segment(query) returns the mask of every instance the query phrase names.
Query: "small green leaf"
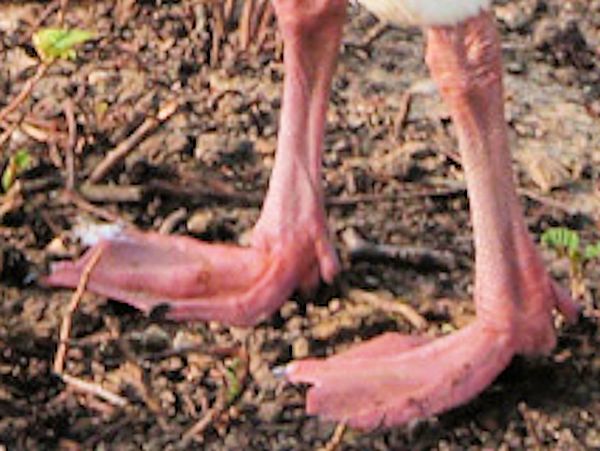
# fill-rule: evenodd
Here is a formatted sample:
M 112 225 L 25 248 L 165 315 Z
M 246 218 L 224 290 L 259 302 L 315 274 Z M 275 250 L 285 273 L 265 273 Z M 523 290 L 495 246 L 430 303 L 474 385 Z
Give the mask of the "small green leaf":
M 33 43 L 41 59 L 45 61 L 51 61 L 57 58 L 66 59 L 74 59 L 76 56 L 75 46 L 86 42 L 94 37 L 94 33 L 85 30 L 77 29 L 65 29 L 45 28 L 40 30 L 33 35 Z
M 589 260 L 600 257 L 600 241 L 599 241 L 595 244 L 593 244 L 587 245 L 584 251 L 584 258 L 585 260 Z
M 235 359 L 231 366 L 226 369 L 225 374 L 227 389 L 227 403 L 229 404 L 235 400 L 240 394 L 242 389 L 242 385 L 238 377 L 237 372 L 237 368 L 240 363 L 238 359 Z
M 14 166 L 12 166 L 9 160 L 9 164 L 6 167 L 2 175 L 2 180 L 1 182 L 3 191 L 8 193 L 8 191 L 13 184 L 16 177 Z
M 3 191 L 6 192 L 12 187 L 19 174 L 28 169 L 31 164 L 32 159 L 28 151 L 24 149 L 21 149 L 12 156 L 11 156 L 7 165 L 2 175 L 1 182 Z
M 575 257 L 579 253 L 580 239 L 579 234 L 575 231 L 561 227 L 555 227 L 547 230 L 542 234 L 541 240 L 544 245 L 559 252 L 565 252 L 571 257 Z
M 13 156 L 17 170 L 17 173 L 20 173 L 28 169 L 32 162 L 32 157 L 26 149 L 22 149 L 17 151 L 15 155 Z
M 109 104 L 105 101 L 101 101 L 101 102 L 96 103 L 94 108 L 97 117 L 101 117 L 105 115 L 109 108 Z

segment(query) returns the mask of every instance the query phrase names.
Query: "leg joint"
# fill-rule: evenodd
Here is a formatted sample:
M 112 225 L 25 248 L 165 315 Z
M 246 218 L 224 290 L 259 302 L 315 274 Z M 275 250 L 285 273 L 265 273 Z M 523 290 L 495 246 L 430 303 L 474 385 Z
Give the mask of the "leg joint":
M 483 13 L 478 16 L 454 27 L 433 27 L 428 30 L 428 44 L 426 60 L 440 89 L 444 94 L 457 95 L 468 95 L 497 84 L 501 81 L 502 71 L 500 42 L 491 18 L 487 13 Z
M 327 28 L 328 23 L 343 23 L 346 14 L 347 0 L 272 0 L 281 28 L 287 30 L 295 30 L 305 33 L 311 31 L 315 31 L 315 28 Z

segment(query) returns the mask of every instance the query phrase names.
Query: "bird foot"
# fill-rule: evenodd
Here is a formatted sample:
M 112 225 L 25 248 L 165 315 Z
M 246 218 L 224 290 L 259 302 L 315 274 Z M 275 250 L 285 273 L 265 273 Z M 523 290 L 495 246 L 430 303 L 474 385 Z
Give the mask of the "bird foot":
M 102 253 L 91 272 L 87 285 L 90 291 L 127 303 L 147 313 L 162 304 L 168 306 L 167 317 L 176 320 L 213 320 L 232 325 L 246 326 L 255 324 L 267 317 L 279 308 L 297 286 L 306 289 L 318 283 L 320 274 L 327 281 L 331 281 L 338 271 L 337 255 L 328 240 L 307 233 L 308 228 L 288 230 L 284 237 L 262 235 L 255 238 L 251 247 L 204 243 L 188 237 L 164 235 L 127 230 L 101 241 L 75 262 L 60 262 L 52 265 L 51 274 L 42 280 L 43 284 L 51 286 L 76 287 L 84 270 L 99 246 Z
M 466 403 L 485 389 L 509 363 L 515 354 L 542 354 L 550 352 L 556 343 L 552 314 L 554 308 L 559 309 L 571 322 L 577 318 L 579 307 L 544 273 L 540 276 L 532 271 L 520 273 L 527 286 L 517 283 L 500 284 L 501 288 L 529 296 L 519 302 L 514 298 L 477 299 L 478 314 L 474 322 L 457 332 L 437 339 L 389 333 L 326 359 L 311 359 L 293 362 L 286 367 L 285 374 L 290 383 L 311 383 L 307 399 L 307 411 L 325 418 L 346 423 L 351 426 L 368 430 L 380 426 L 395 426 L 434 415 Z M 542 268 L 539 262 L 535 269 Z
M 389 333 L 341 354 L 322 360 L 313 359 L 293 362 L 286 367 L 286 376 L 293 384 L 302 382 L 311 384 L 307 397 L 307 412 L 331 420 L 343 422 L 352 427 L 369 430 L 381 426 L 395 426 L 436 414 L 469 401 L 487 387 L 508 364 L 515 352 L 511 336 L 505 332 L 487 327 L 486 323 L 478 320 L 456 333 L 438 339 Z

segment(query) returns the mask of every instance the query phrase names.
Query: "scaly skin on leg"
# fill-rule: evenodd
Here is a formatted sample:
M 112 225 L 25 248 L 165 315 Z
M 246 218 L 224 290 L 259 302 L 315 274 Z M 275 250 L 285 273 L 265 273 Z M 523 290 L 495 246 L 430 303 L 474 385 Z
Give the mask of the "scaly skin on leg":
M 232 325 L 252 325 L 267 317 L 279 308 L 296 287 L 308 288 L 318 283 L 319 277 L 330 283 L 338 272 L 338 260 L 327 231 L 321 182 L 321 158 L 326 109 L 346 11 L 346 0 L 273 0 L 285 45 L 284 58 L 286 76 L 276 161 L 263 209 L 252 235 L 252 246 L 247 248 L 204 243 L 185 237 L 169 237 L 153 233 L 126 231 L 120 236 L 102 241 L 103 252 L 89 279 L 88 288 L 93 291 L 128 303 L 146 312 L 161 304 L 169 306 L 168 317 L 180 320 L 215 320 Z M 78 262 L 65 262 L 54 265 L 50 275 L 43 282 L 49 285 L 75 287 L 84 268 L 95 250 L 91 249 Z
M 571 321 L 576 318 L 578 310 L 572 300 L 557 287 L 547 274 L 526 228 L 514 185 L 504 117 L 500 46 L 492 19 L 487 12 L 455 26 L 430 28 L 426 31 L 428 40 L 427 63 L 451 112 L 458 134 L 468 187 L 476 250 L 475 300 L 477 312 L 476 321 L 458 332 L 435 340 L 412 338 L 397 334 L 389 334 L 328 359 L 297 361 L 287 366 L 286 375 L 291 382 L 307 382 L 313 385 L 308 394 L 308 411 L 358 427 L 369 429 L 381 425 L 390 426 L 433 415 L 467 402 L 485 389 L 508 364 L 515 354 L 549 353 L 556 344 L 551 312 L 558 307 Z
M 329 93 L 346 16 L 346 0 L 274 0 L 274 5 L 284 42 L 285 80 L 282 116 L 277 152 L 277 157 L 263 211 L 254 231 L 254 244 L 259 247 L 270 247 L 269 241 L 280 247 L 300 242 L 302 246 L 301 254 L 314 256 L 311 262 L 306 261 L 309 273 L 306 282 L 314 284 L 320 275 L 329 283 L 338 271 L 338 261 L 328 237 L 324 207 L 324 199 L 321 176 L 323 138 Z

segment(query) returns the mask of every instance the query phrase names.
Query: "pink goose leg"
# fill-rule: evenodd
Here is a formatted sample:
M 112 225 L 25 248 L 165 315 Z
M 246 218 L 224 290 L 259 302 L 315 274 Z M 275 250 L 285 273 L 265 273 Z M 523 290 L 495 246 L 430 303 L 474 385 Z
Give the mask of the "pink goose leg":
M 309 412 L 367 429 L 381 425 L 390 426 L 433 415 L 467 402 L 485 389 L 508 364 L 515 354 L 549 353 L 556 343 L 551 313 L 556 307 L 571 320 L 575 320 L 578 310 L 572 300 L 557 287 L 545 272 L 542 262 L 527 231 L 514 187 L 503 112 L 503 96 L 499 42 L 490 14 L 483 13 L 456 26 L 426 29 L 428 41 L 427 63 L 452 114 L 457 131 L 467 180 L 476 248 L 475 298 L 477 317 L 473 323 L 456 333 L 433 340 L 396 334 L 387 334 L 343 353 L 323 360 L 315 359 L 293 362 L 285 369 L 289 381 L 311 383 L 307 404 Z
M 285 43 L 284 59 L 286 75 L 277 156 L 263 210 L 253 233 L 252 246 L 247 248 L 207 244 L 185 237 L 166 237 L 155 233 L 125 232 L 120 236 L 100 243 L 104 251 L 90 278 L 88 288 L 93 291 L 128 303 L 146 312 L 161 304 L 169 305 L 168 317 L 181 320 L 215 320 L 234 325 L 252 325 L 276 311 L 297 286 L 306 288 L 317 283 L 320 275 L 325 281 L 331 282 L 338 270 L 338 261 L 327 232 L 321 181 L 321 153 L 329 90 L 344 21 L 346 0 L 314 0 L 299 2 L 292 0 L 275 0 L 275 6 Z M 44 281 L 47 285 L 74 287 L 95 249 L 90 249 L 78 262 L 57 263 Z

